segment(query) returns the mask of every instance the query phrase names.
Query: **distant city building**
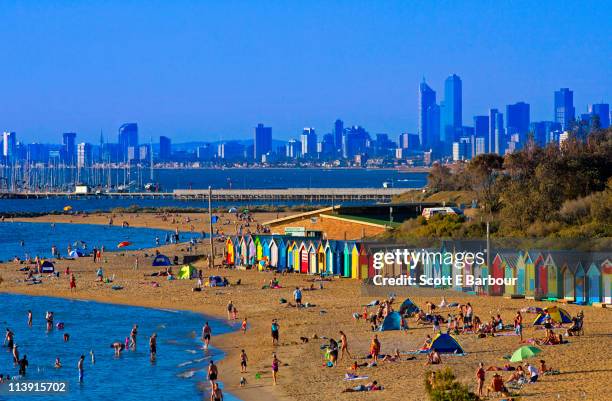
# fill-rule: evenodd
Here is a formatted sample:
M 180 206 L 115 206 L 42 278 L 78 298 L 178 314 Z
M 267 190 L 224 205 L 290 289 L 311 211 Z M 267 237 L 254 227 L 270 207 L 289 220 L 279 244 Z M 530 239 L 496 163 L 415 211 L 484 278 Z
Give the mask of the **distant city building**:
M 487 150 L 485 137 L 475 137 L 475 144 L 474 148 L 475 148 L 474 156 L 476 156 L 487 153 Z
M 139 143 L 138 140 L 138 125 L 135 123 L 127 123 L 122 125 L 119 129 L 118 134 L 118 143 L 120 148 L 121 156 L 123 161 L 136 160 L 128 157 L 128 148 L 132 147 L 137 148 Z M 135 154 L 133 150 L 133 155 Z
M 60 151 L 60 156 L 65 164 L 68 165 L 74 166 L 76 159 L 76 133 L 72 132 L 67 132 L 62 134 L 62 148 Z
M 77 167 L 81 168 L 84 167 L 90 166 L 92 162 L 92 148 L 91 144 L 82 142 L 78 144 L 77 149 Z
M 420 147 L 419 136 L 416 134 L 406 133 L 402 133 L 399 137 L 399 148 L 406 149 L 415 150 Z
M 489 146 L 488 142 L 489 138 L 489 116 L 474 116 L 473 121 L 474 119 L 474 134 L 476 138 L 480 137 L 484 139 L 485 146 L 485 150 L 483 153 L 487 153 Z
M 609 104 L 603 103 L 597 104 L 591 104 L 589 107 L 589 113 L 593 116 L 597 116 L 599 121 L 599 128 L 605 129 L 610 126 L 610 109 Z
M 296 159 L 301 157 L 301 142 L 294 139 L 290 139 L 287 144 L 286 151 L 286 157 L 290 159 Z
M 3 134 L 3 154 L 5 161 L 10 162 L 14 161 L 16 154 L 17 146 L 16 133 L 14 132 L 5 131 Z
M 562 130 L 561 124 L 556 122 L 550 121 L 543 121 L 539 122 L 531 122 L 529 130 L 533 135 L 535 143 L 540 146 L 544 146 L 550 142 L 553 141 L 552 136 L 553 132 Z
M 499 155 L 504 155 L 506 136 L 504 125 L 504 118 L 503 113 L 495 112 L 494 137 L 493 141 L 494 145 L 492 153 L 495 153 Z
M 168 161 L 171 159 L 171 155 L 172 151 L 171 148 L 171 140 L 169 137 L 165 136 L 160 136 L 159 139 L 159 160 L 164 161 Z
M 266 154 L 272 151 L 272 127 L 266 127 L 260 123 L 255 127 L 254 144 L 254 158 L 256 162 L 261 162 L 262 155 Z
M 342 138 L 344 130 L 344 124 L 342 120 L 338 119 L 337 119 L 334 124 L 334 144 L 335 148 L 337 151 L 341 151 L 342 147 Z
M 459 141 L 453 142 L 452 147 L 452 153 L 453 161 L 459 161 L 466 160 L 470 159 L 470 138 L 460 138 Z
M 437 138 L 435 137 L 431 125 L 432 119 L 429 113 L 436 112 L 437 108 L 436 101 L 436 92 L 426 84 L 424 78 L 419 87 L 418 110 L 418 126 L 417 131 L 421 148 L 426 148 L 437 142 Z
M 208 161 L 212 160 L 214 155 L 212 154 L 214 153 L 211 144 L 208 143 L 202 146 L 198 146 L 196 149 L 196 156 L 199 161 Z
M 317 136 L 315 132 L 315 129 L 310 127 L 305 127 L 301 136 L 301 152 L 303 157 L 317 157 Z
M 236 141 L 227 141 L 229 142 L 224 142 L 218 145 L 218 149 L 217 154 L 219 158 L 228 161 L 233 161 L 240 160 L 244 158 L 244 152 L 245 150 L 244 145 Z
M 554 121 L 561 124 L 563 130 L 569 130 L 574 122 L 575 120 L 575 110 L 573 102 L 573 92 L 568 88 L 562 88 L 554 93 Z
M 506 106 L 506 135 L 510 136 L 518 133 L 518 140 L 514 141 L 520 146 L 524 145 L 529 128 L 530 118 L 530 105 L 524 102 L 520 102 Z
M 343 136 L 342 153 L 343 158 L 348 159 L 354 159 L 355 155 L 367 152 L 367 149 L 370 138 L 369 134 L 363 127 L 359 126 L 353 126 L 349 128 L 345 128 Z
M 451 143 L 461 135 L 462 125 L 462 82 L 459 76 L 453 74 L 445 80 L 444 104 L 441 108 L 441 142 Z
M 146 144 L 144 145 L 140 145 L 139 148 L 139 155 L 138 159 L 143 162 L 148 163 L 150 162 L 150 145 Z
M 334 154 L 336 150 L 335 143 L 335 134 L 327 133 L 329 134 L 324 135 L 322 142 L 320 142 L 321 146 L 321 148 L 316 150 L 324 157 L 330 157 Z

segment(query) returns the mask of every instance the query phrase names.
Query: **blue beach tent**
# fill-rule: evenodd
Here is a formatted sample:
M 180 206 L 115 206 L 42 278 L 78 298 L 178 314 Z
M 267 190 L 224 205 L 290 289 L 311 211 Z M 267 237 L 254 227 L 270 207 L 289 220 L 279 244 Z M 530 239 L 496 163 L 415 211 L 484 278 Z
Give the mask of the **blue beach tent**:
M 402 329 L 401 328 L 401 323 L 402 317 L 399 313 L 394 311 L 388 314 L 383 321 L 381 326 L 379 331 L 398 330 Z
M 420 309 L 408 298 L 400 305 L 399 312 L 402 315 L 412 315 L 419 312 Z
M 171 266 L 171 264 L 172 264 L 170 260 L 167 256 L 162 254 L 158 254 L 153 260 L 152 262 L 152 266 L 156 267 L 161 266 Z
M 445 333 L 440 333 L 433 339 L 429 350 L 434 350 L 439 353 L 464 354 L 463 349 L 455 338 L 449 334 Z

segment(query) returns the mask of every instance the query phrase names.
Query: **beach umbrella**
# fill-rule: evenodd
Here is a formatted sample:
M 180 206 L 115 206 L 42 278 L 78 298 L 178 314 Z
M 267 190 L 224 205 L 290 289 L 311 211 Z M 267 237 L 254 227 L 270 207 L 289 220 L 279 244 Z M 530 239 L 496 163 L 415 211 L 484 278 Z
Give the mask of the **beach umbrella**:
M 537 355 L 543 351 L 535 346 L 522 346 L 515 351 L 510 358 L 510 362 L 519 362 L 525 359 L 531 358 Z
M 249 213 L 249 209 L 243 209 L 243 213 Z
M 132 245 L 132 242 L 127 241 L 123 241 L 121 242 L 116 246 L 119 248 L 127 247 L 128 246 Z
M 228 213 L 235 213 L 237 212 L 237 208 L 235 207 L 231 207 L 228 211 Z
M 63 208 L 63 210 L 67 212 L 67 211 L 71 211 L 72 209 L 72 207 L 68 205 Z

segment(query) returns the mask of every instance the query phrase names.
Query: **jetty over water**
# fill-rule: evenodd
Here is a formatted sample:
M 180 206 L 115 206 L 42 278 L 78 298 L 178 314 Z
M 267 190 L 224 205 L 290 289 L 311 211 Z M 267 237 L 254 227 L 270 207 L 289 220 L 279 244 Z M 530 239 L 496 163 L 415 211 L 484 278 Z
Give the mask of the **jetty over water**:
M 293 188 L 289 189 L 213 189 L 211 200 L 216 201 L 283 200 L 322 201 L 381 201 L 386 202 L 391 201 L 392 197 L 406 192 L 410 188 Z M 95 193 L 51 192 L 6 192 L 0 193 L 0 198 L 7 199 L 79 198 L 95 198 L 158 199 L 199 200 L 208 199 L 209 193 L 208 189 L 177 189 L 170 192 L 103 192 Z

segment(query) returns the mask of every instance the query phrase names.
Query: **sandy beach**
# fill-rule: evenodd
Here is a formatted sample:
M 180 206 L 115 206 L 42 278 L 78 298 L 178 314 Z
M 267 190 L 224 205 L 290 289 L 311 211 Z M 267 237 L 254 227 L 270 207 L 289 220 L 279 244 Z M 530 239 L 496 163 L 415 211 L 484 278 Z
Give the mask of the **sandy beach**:
M 107 276 L 115 275 L 114 285 L 121 285 L 123 290 L 113 291 L 111 285 L 94 281 L 97 265 L 89 258 L 57 261 L 56 268 L 62 273 L 60 278 L 45 278 L 40 286 L 23 283 L 24 273 L 16 270 L 23 265 L 12 263 L 0 264 L 0 291 L 93 300 L 105 302 L 162 308 L 185 309 L 227 319 L 225 308 L 230 299 L 238 309 L 238 318 L 234 323 L 238 330 L 243 317 L 248 317 L 249 327 L 245 335 L 240 331 L 212 338 L 212 344 L 228 353 L 220 364 L 220 380 L 224 382 L 226 390 L 243 400 L 346 400 L 365 399 L 388 400 L 423 400 L 427 398 L 423 386 L 426 356 L 417 354 L 416 359 L 382 363 L 375 367 L 358 369 L 357 374 L 368 376 L 368 380 L 355 382 L 342 380 L 352 362 L 364 363 L 373 334 L 368 324 L 354 319 L 352 314 L 374 299 L 384 297 L 364 293 L 358 280 L 338 279 L 323 284 L 323 288 L 304 292 L 304 301 L 316 305 L 310 308 L 297 309 L 280 303 L 279 298 L 291 300 L 294 286 L 311 287 L 313 277 L 295 274 L 278 276 L 282 289 L 261 289 L 272 277 L 272 273 L 207 268 L 203 262 L 195 266 L 204 269 L 204 276 L 215 274 L 226 276 L 231 284 L 241 279 L 241 284 L 223 288 L 206 288 L 201 292 L 192 292 L 195 281 L 184 280 L 168 281 L 164 278 L 146 276 L 158 269 L 150 266 L 149 259 L 140 263 L 140 270 L 133 270 L 134 258 L 153 250 L 106 254 L 102 266 Z M 539 382 L 525 386 L 518 392 L 522 400 L 602 400 L 606 385 L 612 378 L 612 309 L 563 305 L 573 315 L 582 310 L 585 315 L 585 336 L 568 338 L 569 344 L 543 347 L 542 356 L 532 360 L 545 359 L 548 365 L 560 371 L 559 375 L 543 376 Z M 451 367 L 458 379 L 475 390 L 475 372 L 480 361 L 489 366 L 504 366 L 504 357 L 520 346 L 518 336 L 502 336 L 479 338 L 474 335 L 459 335 L 459 340 L 467 356 L 442 356 L 443 362 L 432 369 Z M 438 304 L 443 296 L 449 302 L 471 302 L 477 315 L 484 320 L 499 313 L 506 323 L 510 323 L 516 311 L 525 306 L 545 307 L 551 303 L 493 297 L 478 297 L 449 291 L 418 289 L 409 296 L 417 305 L 423 307 L 428 300 Z M 127 220 L 130 225 L 189 231 L 189 226 L 195 224 L 197 231 L 207 230 L 206 215 L 175 215 L 163 221 L 159 215 L 147 214 L 134 215 L 114 216 L 115 225 Z M 432 326 L 418 326 L 411 318 L 408 332 L 390 331 L 377 333 L 382 345 L 382 353 L 392 353 L 396 348 L 402 351 L 419 349 L 427 334 L 432 334 Z M 328 342 L 321 337 L 339 338 L 338 330 L 342 330 L 348 335 L 349 347 L 354 359 L 345 359 L 333 368 L 325 366 L 321 345 Z M 18 221 L 50 221 L 72 223 L 108 224 L 109 214 L 99 214 L 83 217 L 70 215 L 46 216 Z M 343 389 L 375 379 L 384 386 L 384 391 L 365 393 L 341 393 Z M 241 349 L 245 349 L 249 358 L 248 373 L 242 374 L 249 381 L 245 387 L 239 387 L 240 372 L 239 355 Z M 278 386 L 272 386 L 271 363 L 273 351 L 281 361 Z M 269 328 L 273 319 L 278 319 L 280 326 L 280 346 L 272 346 Z M 185 244 L 162 246 L 160 251 L 170 256 L 185 254 Z M 70 292 L 67 278 L 63 273 L 67 265 L 77 278 L 77 291 Z M 545 332 L 527 325 L 524 334 L 525 338 L 542 338 Z M 258 222 L 276 217 L 276 213 L 255 216 Z M 536 317 L 532 314 L 524 314 L 528 324 Z M 235 224 L 228 224 L 225 233 L 231 233 Z M 493 374 L 488 371 L 486 381 L 487 386 Z M 159 349 L 158 358 L 163 358 L 163 349 Z M 301 337 L 310 338 L 306 344 L 301 341 Z M 510 375 L 503 372 L 504 379 Z

